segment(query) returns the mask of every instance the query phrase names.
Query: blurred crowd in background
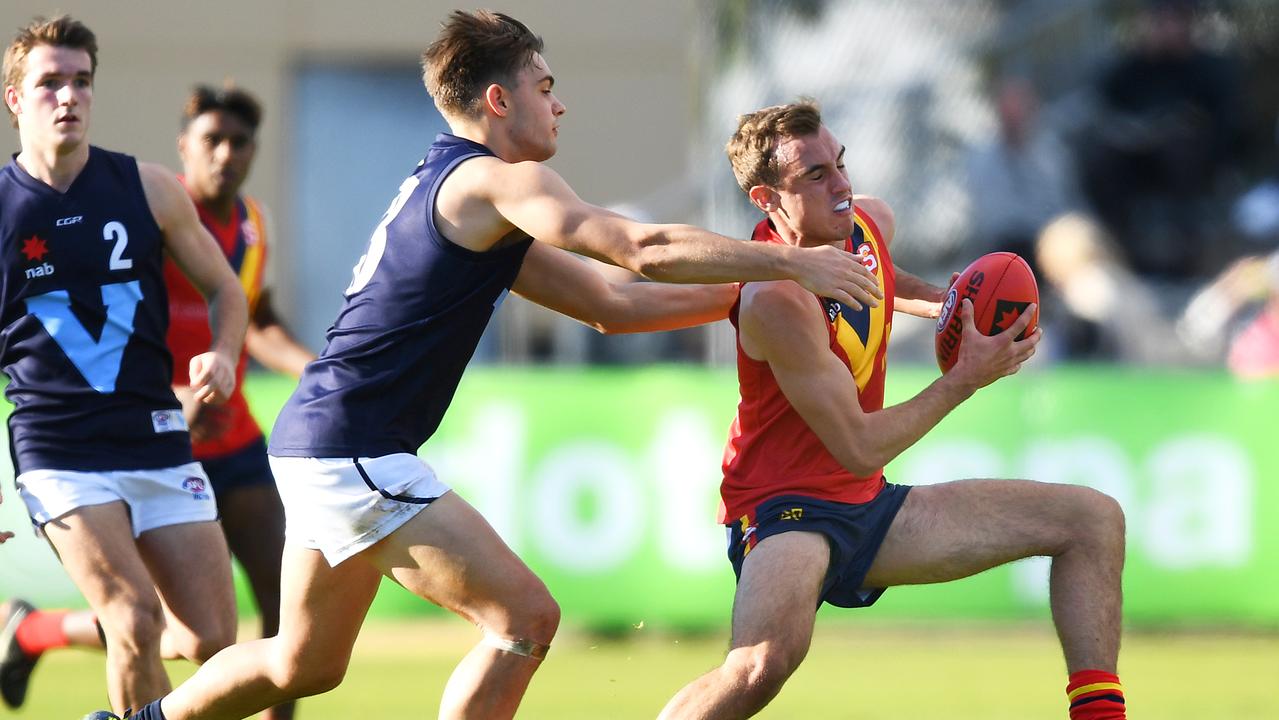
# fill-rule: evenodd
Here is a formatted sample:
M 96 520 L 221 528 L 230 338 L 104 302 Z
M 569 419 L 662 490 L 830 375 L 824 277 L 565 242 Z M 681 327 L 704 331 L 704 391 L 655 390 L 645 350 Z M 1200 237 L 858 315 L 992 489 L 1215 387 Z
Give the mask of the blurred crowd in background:
M 722 152 L 727 127 L 739 112 L 809 94 L 823 106 L 826 122 L 849 147 L 848 164 L 855 191 L 883 196 L 895 207 L 899 227 L 893 250 L 898 264 L 940 284 L 981 253 L 1004 250 L 1025 256 L 1040 279 L 1046 340 L 1037 362 L 1119 362 L 1171 366 L 1221 367 L 1250 378 L 1279 373 L 1279 87 L 1279 7 L 1270 0 L 994 0 L 969 3 L 875 3 L 858 0 L 721 0 L 704 10 L 704 141 L 695 168 L 727 168 Z M 620 363 L 667 361 L 726 363 L 733 361 L 732 332 L 720 326 L 650 337 L 608 338 L 537 316 L 519 319 L 525 360 Z M 648 219 L 690 221 L 743 237 L 757 220 L 724 170 L 682 179 L 621 210 Z M 931 363 L 932 328 L 906 320 L 894 329 L 895 358 Z

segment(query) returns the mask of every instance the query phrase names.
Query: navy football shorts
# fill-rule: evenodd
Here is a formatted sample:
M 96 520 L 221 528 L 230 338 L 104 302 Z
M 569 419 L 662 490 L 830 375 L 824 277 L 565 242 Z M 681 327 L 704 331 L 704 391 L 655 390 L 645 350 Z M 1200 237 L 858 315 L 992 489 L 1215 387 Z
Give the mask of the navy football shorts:
M 274 485 L 274 479 L 267 458 L 266 446 L 263 437 L 259 437 L 241 449 L 219 457 L 200 460 L 214 490 L 215 495 L 228 494 L 239 488 L 266 485 Z
M 884 588 L 862 588 L 864 580 L 895 517 L 911 486 L 886 483 L 884 489 L 871 501 L 860 504 L 846 504 L 796 495 L 775 496 L 759 504 L 752 516 L 726 526 L 729 532 L 728 556 L 739 581 L 744 560 L 753 547 L 767 537 L 790 531 L 816 532 L 826 536 L 831 552 L 830 563 L 818 602 L 847 608 L 868 607 L 878 600 Z

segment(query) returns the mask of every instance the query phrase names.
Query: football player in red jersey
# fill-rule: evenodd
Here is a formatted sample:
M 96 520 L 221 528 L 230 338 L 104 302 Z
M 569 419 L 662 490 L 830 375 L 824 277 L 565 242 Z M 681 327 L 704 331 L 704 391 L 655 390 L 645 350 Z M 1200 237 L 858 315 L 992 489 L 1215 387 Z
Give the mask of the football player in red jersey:
M 785 281 L 745 283 L 730 316 L 737 330 L 741 400 L 725 456 L 720 520 L 730 529 L 729 555 L 738 577 L 733 613 L 731 649 L 723 665 L 686 686 L 667 705 L 661 718 L 744 718 L 755 714 L 775 696 L 809 650 L 816 610 L 823 601 L 842 607 L 868 607 L 890 586 L 951 581 L 1027 556 L 1052 556 L 1051 606 L 1071 677 L 1068 691 L 1073 719 L 1124 718 L 1122 692 L 1115 675 L 1120 631 L 1120 585 L 1124 551 L 1124 518 L 1115 500 L 1088 488 L 1021 481 L 969 480 L 912 488 L 885 482 L 882 468 L 980 388 L 1015 372 L 1033 355 L 1041 331 L 1015 342 L 1032 315 L 1024 312 L 1009 332 L 987 338 L 973 327 L 971 302 L 963 303 L 964 338 L 958 364 L 910 400 L 883 407 L 884 352 L 890 331 L 893 300 L 905 299 L 916 313 L 930 315 L 942 292 L 894 267 L 888 250 L 894 233 L 894 215 L 883 200 L 853 194 L 844 163 L 845 149 L 824 125 L 813 103 L 769 107 L 743 117 L 727 149 L 739 184 L 765 216 L 755 231 L 755 241 L 802 246 L 834 245 L 860 255 L 877 276 L 886 299 L 880 306 L 854 310 Z

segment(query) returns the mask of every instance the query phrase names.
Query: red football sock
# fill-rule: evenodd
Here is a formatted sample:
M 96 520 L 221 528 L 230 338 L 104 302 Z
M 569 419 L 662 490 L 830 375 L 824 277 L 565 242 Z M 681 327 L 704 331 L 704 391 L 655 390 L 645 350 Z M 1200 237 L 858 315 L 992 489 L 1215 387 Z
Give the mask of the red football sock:
M 63 629 L 63 622 L 69 610 L 53 610 L 51 611 L 34 611 L 24 618 L 16 632 L 16 638 L 19 648 L 30 657 L 38 656 L 48 649 L 68 646 L 68 638 Z
M 1124 693 L 1118 677 L 1112 673 L 1096 670 L 1081 670 L 1070 675 L 1066 691 L 1070 705 L 1069 712 L 1071 720 L 1126 720 Z

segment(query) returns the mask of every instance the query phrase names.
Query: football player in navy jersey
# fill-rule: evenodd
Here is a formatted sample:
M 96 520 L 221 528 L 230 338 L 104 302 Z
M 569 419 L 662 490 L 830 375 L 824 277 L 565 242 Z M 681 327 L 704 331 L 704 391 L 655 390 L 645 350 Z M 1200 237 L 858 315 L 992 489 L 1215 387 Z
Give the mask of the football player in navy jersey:
M 216 655 L 187 682 L 131 717 L 138 720 L 247 717 L 271 705 L 334 688 L 345 673 L 359 629 L 383 576 L 477 624 L 482 637 L 456 668 L 444 689 L 439 718 L 512 718 L 559 625 L 559 609 L 543 582 L 518 558 L 474 508 L 449 489 L 415 453 L 439 425 L 491 314 L 510 291 L 605 331 L 630 332 L 684 327 L 725 317 L 736 293 L 732 285 L 679 286 L 650 283 L 615 285 L 565 249 L 614 263 L 653 278 L 694 284 L 790 278 L 812 291 L 859 308 L 881 299 L 877 281 L 855 258 L 838 248 L 805 249 L 737 241 L 688 226 L 642 224 L 586 203 L 543 161 L 554 155 L 563 105 L 556 97 L 540 39 L 514 18 L 486 11 L 456 11 L 423 57 L 426 87 L 453 131 L 438 137 L 375 228 L 320 357 L 307 366 L 298 388 L 277 418 L 268 451 L 287 516 L 280 633 L 275 637 L 234 646 Z
M 10 380 L 5 393 L 14 406 L 8 424 L 17 486 L 28 511 L 95 612 L 107 652 L 108 695 L 114 708 L 136 707 L 163 694 L 170 686 L 160 658 L 181 656 L 200 662 L 234 640 L 235 608 L 228 554 L 206 475 L 192 459 L 186 423 L 170 385 L 172 361 L 164 343 L 168 316 L 161 262 L 167 252 L 206 295 L 212 309 L 213 343 L 189 364 L 193 392 L 202 402 L 223 403 L 231 394 L 247 319 L 245 296 L 218 247 L 202 225 L 182 185 L 166 168 L 90 146 L 88 138 L 96 65 L 96 38 L 84 24 L 65 16 L 37 21 L 20 30 L 4 54 L 4 101 L 19 134 L 21 150 L 0 172 L 0 260 L 5 278 L 0 302 L 0 367 Z M 5 701 L 20 704 L 31 666 L 44 648 L 56 645 L 67 632 L 58 616 L 41 616 L 22 604 L 11 604 L 3 635 Z

